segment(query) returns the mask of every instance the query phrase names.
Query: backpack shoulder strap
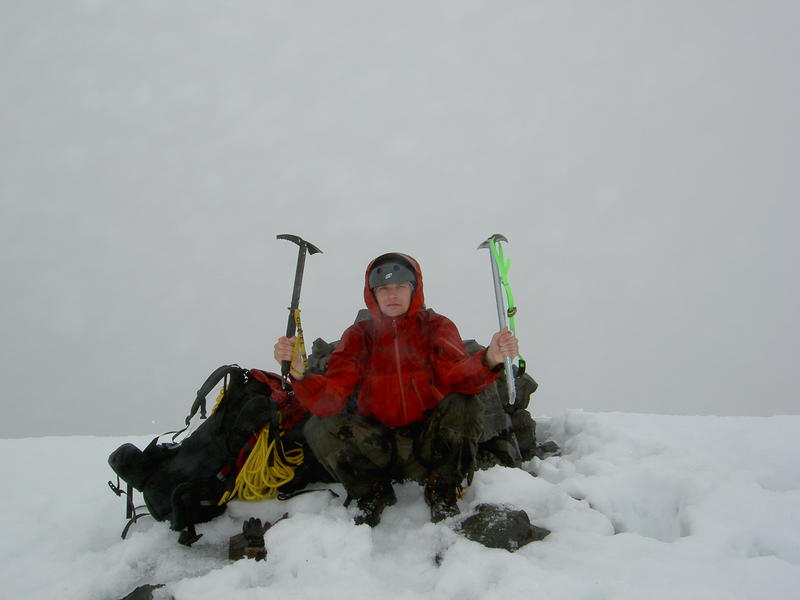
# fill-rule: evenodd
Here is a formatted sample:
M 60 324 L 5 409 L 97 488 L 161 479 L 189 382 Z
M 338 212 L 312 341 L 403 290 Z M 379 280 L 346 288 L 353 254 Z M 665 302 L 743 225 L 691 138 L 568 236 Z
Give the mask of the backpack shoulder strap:
M 235 364 L 232 365 L 224 365 L 218 368 L 210 375 L 197 392 L 196 397 L 189 413 L 185 420 L 185 424 L 188 426 L 191 420 L 199 409 L 202 419 L 206 419 L 206 397 L 222 380 L 233 373 L 243 374 L 246 370 Z

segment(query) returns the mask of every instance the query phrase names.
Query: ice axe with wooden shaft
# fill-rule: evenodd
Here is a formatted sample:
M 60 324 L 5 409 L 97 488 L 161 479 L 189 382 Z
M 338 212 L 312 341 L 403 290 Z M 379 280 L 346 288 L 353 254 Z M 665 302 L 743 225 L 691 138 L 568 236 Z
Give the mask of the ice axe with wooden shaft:
M 499 325 L 501 330 L 508 326 L 511 332 L 516 334 L 514 317 L 517 311 L 507 279 L 507 274 L 511 261 L 505 260 L 500 242 L 508 242 L 507 238 L 500 234 L 494 234 L 480 244 L 478 249 L 489 248 L 490 257 Z M 505 376 L 508 390 L 509 402 L 512 407 L 516 405 L 516 388 L 512 364 L 512 357 L 504 356 Z M 525 369 L 524 359 L 520 356 L 520 365 L 517 376 L 521 377 Z M 505 289 L 508 305 L 507 311 L 503 296 L 503 288 Z
M 306 253 L 313 255 L 322 251 L 312 244 L 295 235 L 285 234 L 277 235 L 277 239 L 282 239 L 290 241 L 298 245 L 298 255 L 293 290 L 286 332 L 286 337 L 290 338 L 294 336 L 297 330 L 296 317 L 296 312 L 299 306 L 299 301 L 305 262 Z M 281 373 L 285 383 L 291 367 L 291 361 L 282 361 L 281 368 Z

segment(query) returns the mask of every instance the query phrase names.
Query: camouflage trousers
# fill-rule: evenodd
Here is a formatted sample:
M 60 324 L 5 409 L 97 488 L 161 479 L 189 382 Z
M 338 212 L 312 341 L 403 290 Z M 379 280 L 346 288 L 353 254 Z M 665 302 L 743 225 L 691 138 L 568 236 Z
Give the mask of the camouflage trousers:
M 483 404 L 475 395 L 449 394 L 422 420 L 403 427 L 391 429 L 375 420 L 358 415 L 345 413 L 323 418 L 311 417 L 304 427 L 305 438 L 316 458 L 335 479 L 343 484 L 351 498 L 358 498 L 370 492 L 377 485 L 394 481 L 410 480 L 437 485 L 458 485 L 475 471 L 478 442 L 482 434 L 484 417 Z

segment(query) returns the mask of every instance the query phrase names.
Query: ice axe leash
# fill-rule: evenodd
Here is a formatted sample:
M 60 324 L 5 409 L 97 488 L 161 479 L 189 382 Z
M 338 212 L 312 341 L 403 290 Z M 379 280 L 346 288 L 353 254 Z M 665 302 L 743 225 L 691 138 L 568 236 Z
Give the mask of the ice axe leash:
M 508 280 L 508 272 L 512 261 L 505 258 L 501 242 L 509 243 L 506 237 L 501 234 L 494 234 L 478 246 L 478 249 L 489 248 L 498 318 L 500 329 L 507 327 L 516 336 L 515 318 L 517 310 Z M 508 387 L 509 403 L 514 407 L 516 400 L 516 389 L 511 357 L 504 357 L 506 382 Z M 520 354 L 517 378 L 524 374 L 526 362 Z M 507 304 L 503 297 L 503 290 L 507 300 Z
M 305 352 L 300 324 L 300 317 L 299 302 L 306 254 L 314 254 L 322 252 L 319 248 L 295 235 L 281 234 L 276 238 L 287 240 L 298 245 L 298 254 L 293 289 L 286 332 L 286 337 L 290 338 L 300 331 L 292 356 L 294 357 L 298 351 L 302 352 L 305 361 Z M 282 361 L 281 372 L 284 388 L 286 387 L 292 360 Z

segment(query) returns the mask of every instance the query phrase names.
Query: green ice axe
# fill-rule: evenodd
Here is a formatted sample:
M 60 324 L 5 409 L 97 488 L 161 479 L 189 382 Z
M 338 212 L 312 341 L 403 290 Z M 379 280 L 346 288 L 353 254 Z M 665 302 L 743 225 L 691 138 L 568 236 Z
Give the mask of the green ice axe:
M 517 310 L 507 278 L 507 274 L 511 263 L 510 259 L 506 260 L 500 242 L 508 242 L 507 238 L 501 234 L 494 234 L 480 244 L 478 249 L 488 248 L 490 252 L 490 259 L 492 270 L 497 312 L 500 329 L 507 327 L 516 335 L 515 326 L 515 317 Z M 510 405 L 514 407 L 516 400 L 516 389 L 511 357 L 506 356 L 504 359 L 506 380 Z M 517 376 L 521 376 L 524 371 L 524 361 L 520 356 L 520 366 Z M 503 298 L 503 288 L 508 300 L 508 310 Z

